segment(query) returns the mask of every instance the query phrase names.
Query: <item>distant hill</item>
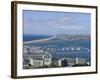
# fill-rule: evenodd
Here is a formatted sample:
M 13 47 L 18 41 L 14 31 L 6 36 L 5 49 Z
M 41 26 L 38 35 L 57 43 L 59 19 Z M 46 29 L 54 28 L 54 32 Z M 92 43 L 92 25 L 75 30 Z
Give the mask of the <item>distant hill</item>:
M 65 40 L 85 40 L 90 39 L 90 35 L 75 35 L 63 34 L 58 34 L 57 36 L 56 34 L 56 39 Z
M 48 41 L 50 42 L 57 41 L 55 42 L 60 41 L 72 41 L 76 40 L 74 41 L 79 40 L 89 40 L 90 39 L 90 35 L 76 35 L 62 34 L 57 34 L 59 35 L 55 35 L 51 37 L 40 39 L 28 41 L 24 42 L 24 44 L 27 44 L 39 42 L 48 42 Z

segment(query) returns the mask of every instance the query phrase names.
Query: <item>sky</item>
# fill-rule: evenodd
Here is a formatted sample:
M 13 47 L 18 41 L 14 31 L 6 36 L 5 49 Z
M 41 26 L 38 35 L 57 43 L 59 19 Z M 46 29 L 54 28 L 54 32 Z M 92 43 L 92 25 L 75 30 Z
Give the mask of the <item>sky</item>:
M 84 13 L 68 12 L 63 12 L 47 11 L 41 11 L 23 10 L 23 34 L 26 35 L 50 35 L 65 34 L 75 34 L 88 35 L 90 34 L 91 20 L 91 14 L 89 13 Z

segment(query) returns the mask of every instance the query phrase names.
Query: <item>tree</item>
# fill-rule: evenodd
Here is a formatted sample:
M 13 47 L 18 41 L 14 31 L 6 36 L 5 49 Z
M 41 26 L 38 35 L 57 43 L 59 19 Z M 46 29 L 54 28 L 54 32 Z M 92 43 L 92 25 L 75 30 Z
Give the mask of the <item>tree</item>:
M 65 59 L 61 61 L 61 64 L 63 67 L 68 66 L 68 63 L 66 59 Z

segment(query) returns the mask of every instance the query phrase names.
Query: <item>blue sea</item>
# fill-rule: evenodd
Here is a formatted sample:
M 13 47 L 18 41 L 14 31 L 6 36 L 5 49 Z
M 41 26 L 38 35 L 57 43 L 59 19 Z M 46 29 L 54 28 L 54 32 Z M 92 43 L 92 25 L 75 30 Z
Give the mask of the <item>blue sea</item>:
M 27 41 L 36 40 L 38 39 L 47 38 L 51 36 L 43 35 L 24 35 L 23 37 L 23 41 Z
M 91 43 L 90 39 L 82 40 L 76 40 L 72 41 L 64 40 L 54 40 L 56 39 L 44 42 L 41 42 L 28 44 L 28 45 L 33 46 L 41 46 L 45 48 L 51 48 L 55 49 L 64 47 L 73 46 L 77 46 L 86 48 L 90 50 L 91 51 L 90 49 Z M 61 52 L 58 50 L 54 51 L 56 52 L 50 52 L 53 58 L 54 57 L 56 59 L 65 58 L 63 57 L 70 58 L 74 58 L 79 57 L 80 58 L 84 58 L 91 63 L 90 60 L 91 62 L 91 58 L 90 55 L 91 57 L 91 52 L 88 52 L 82 51 L 78 53 L 74 53 L 74 51 L 70 53 L 71 52 Z M 27 35 L 23 37 L 23 40 L 26 41 L 34 40 L 39 39 L 50 37 L 51 36 L 44 36 L 38 35 L 40 36 L 35 35 L 37 36 L 33 35 L 34 36 L 30 35 L 31 36 Z

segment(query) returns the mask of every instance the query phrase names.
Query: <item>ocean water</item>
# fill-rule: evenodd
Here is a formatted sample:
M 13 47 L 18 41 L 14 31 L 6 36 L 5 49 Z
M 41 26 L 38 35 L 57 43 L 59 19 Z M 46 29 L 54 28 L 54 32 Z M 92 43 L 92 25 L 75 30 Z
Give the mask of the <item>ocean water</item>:
M 41 35 L 23 35 L 23 41 L 27 41 L 36 40 L 38 39 L 47 38 L 51 36 Z
M 45 48 L 51 48 L 56 49 L 55 52 L 50 52 L 53 58 L 54 56 L 55 59 L 68 58 L 74 58 L 79 57 L 80 58 L 84 58 L 91 63 L 90 60 L 91 62 L 91 56 L 90 58 L 91 54 L 91 48 L 90 50 L 91 43 L 90 39 L 82 40 L 76 40 L 72 41 L 64 40 L 59 40 L 53 39 L 55 40 L 51 40 L 46 42 L 42 42 L 27 44 L 30 46 L 41 46 Z M 77 53 L 74 52 L 74 51 L 70 53 L 71 52 L 65 52 L 67 51 L 63 52 L 65 51 L 61 52 L 63 51 L 59 52 L 61 51 L 57 50 L 58 48 L 69 47 L 70 46 L 83 47 L 89 49 L 89 52 L 81 51 Z M 33 40 L 39 39 L 46 38 L 50 36 L 24 36 L 24 39 L 22 40 L 27 41 L 32 40 L 35 39 Z

